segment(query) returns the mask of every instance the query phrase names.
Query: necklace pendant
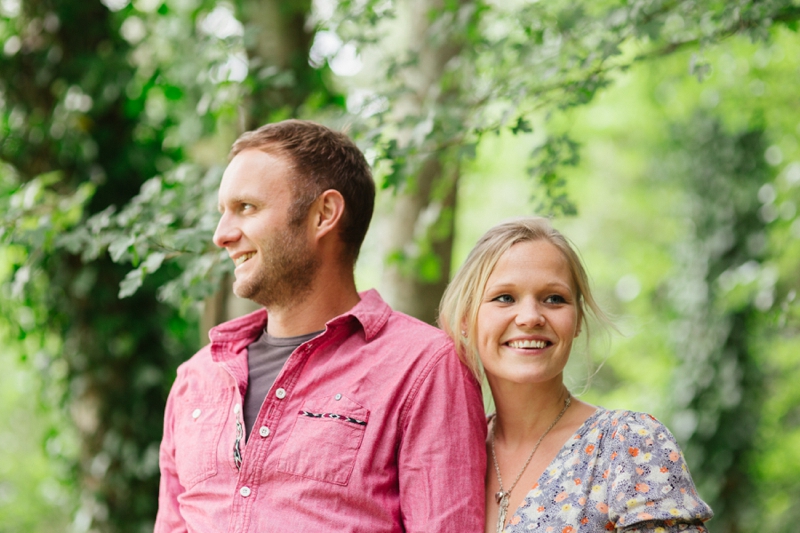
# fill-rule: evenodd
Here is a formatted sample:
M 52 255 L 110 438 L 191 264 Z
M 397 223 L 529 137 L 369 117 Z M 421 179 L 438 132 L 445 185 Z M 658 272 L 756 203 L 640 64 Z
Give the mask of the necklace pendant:
M 509 503 L 509 492 L 502 492 L 501 491 L 502 495 L 499 501 L 499 505 L 498 520 L 496 528 L 496 533 L 502 533 L 505 529 L 505 525 Z
M 501 501 L 506 494 L 505 492 L 501 490 L 495 493 L 495 498 L 498 505 L 500 505 Z

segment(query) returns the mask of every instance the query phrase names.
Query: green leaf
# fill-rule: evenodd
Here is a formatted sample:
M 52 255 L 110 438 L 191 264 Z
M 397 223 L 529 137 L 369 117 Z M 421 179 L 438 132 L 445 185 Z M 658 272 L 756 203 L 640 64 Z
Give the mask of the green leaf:
M 115 241 L 110 244 L 108 250 L 111 257 L 114 262 L 120 262 L 128 251 L 133 245 L 135 241 L 135 237 L 129 236 Z
M 142 267 L 141 267 L 129 272 L 120 284 L 120 289 L 118 295 L 120 299 L 128 297 L 134 294 L 142 285 L 145 274 Z
M 166 256 L 166 254 L 159 252 L 149 254 L 145 260 L 142 264 L 140 268 L 144 270 L 148 274 L 155 272 L 159 268 L 163 262 Z
M 517 134 L 521 132 L 526 133 L 530 133 L 533 131 L 533 127 L 527 119 L 521 116 L 517 120 L 516 124 L 511 128 L 512 133 Z

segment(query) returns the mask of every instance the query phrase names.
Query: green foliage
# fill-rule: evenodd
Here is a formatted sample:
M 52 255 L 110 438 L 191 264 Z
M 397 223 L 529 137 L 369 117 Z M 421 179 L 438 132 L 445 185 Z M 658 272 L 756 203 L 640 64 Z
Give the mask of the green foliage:
M 2 212 L 2 224 L 0 228 L 0 245 L 15 245 L 31 250 L 39 257 L 56 249 L 58 235 L 76 226 L 81 220 L 84 207 L 95 191 L 95 185 L 91 183 L 83 183 L 72 193 L 66 196 L 56 192 L 53 187 L 59 185 L 63 179 L 60 173 L 56 171 L 41 175 L 21 184 L 18 177 L 9 169 L 0 170 L 0 212 Z M 26 283 L 21 279 L 29 274 L 30 264 L 19 269 L 14 281 L 21 287 Z
M 4 371 L 0 377 L 0 417 L 4 422 L 0 435 L 0 442 L 6 458 L 0 466 L 0 532 L 55 533 L 63 532 L 71 519 L 70 513 L 77 505 L 70 486 L 62 481 L 68 478 L 65 458 L 75 454 L 77 443 L 74 436 L 53 411 L 41 405 L 37 400 L 43 393 L 40 375 L 30 362 L 22 361 L 14 346 L 18 344 L 4 327 L 0 339 L 5 347 L 0 356 Z M 25 428 L 21 432 L 15 428 Z
M 680 364 L 675 376 L 673 429 L 685 439 L 685 452 L 692 457 L 701 492 L 716 511 L 722 530 L 734 531 L 747 520 L 754 509 L 743 504 L 754 489 L 753 470 L 756 434 L 760 422 L 766 375 L 757 351 L 761 348 L 754 340 L 762 330 L 763 317 L 761 313 L 772 306 L 775 277 L 765 259 L 764 224 L 759 218 L 759 189 L 771 182 L 769 169 L 762 156 L 766 148 L 762 128 L 731 135 L 723 132 L 718 121 L 700 116 L 693 119 L 690 127 L 680 127 L 671 135 L 677 145 L 673 155 L 660 164 L 654 174 L 657 179 L 678 179 L 686 192 L 685 215 L 692 223 L 693 234 L 675 250 L 677 273 L 670 281 L 669 296 L 675 315 L 671 327 Z
M 529 173 L 534 176 L 538 176 L 543 193 L 541 199 L 535 207 L 535 212 L 545 215 L 559 214 L 568 216 L 577 214 L 577 208 L 570 199 L 565 189 L 566 181 L 558 173 L 566 166 L 576 166 L 580 160 L 578 144 L 566 134 L 558 136 L 548 136 L 544 142 L 533 150 L 531 157 L 532 163 L 529 169 Z
M 452 146 L 473 145 L 487 133 L 509 130 L 516 134 L 529 130 L 532 115 L 542 110 L 567 109 L 591 103 L 597 93 L 610 84 L 614 76 L 641 61 L 661 57 L 689 47 L 699 51 L 686 63 L 698 78 L 708 74 L 701 50 L 733 34 L 744 33 L 754 39 L 766 39 L 773 24 L 792 22 L 800 13 L 792 1 L 752 4 L 744 1 L 723 3 L 659 0 L 630 2 L 518 2 L 490 3 L 466 1 L 431 5 L 426 19 L 431 25 L 422 42 L 405 43 L 391 30 L 399 12 L 412 10 L 400 2 L 342 2 L 324 29 L 338 33 L 343 42 L 356 43 L 369 64 L 370 74 L 354 80 L 350 87 L 362 95 L 348 109 L 355 115 L 353 131 L 375 158 L 376 174 L 384 187 L 402 191 L 404 183 L 417 179 L 426 159 L 436 154 L 446 166 L 457 167 L 470 157 L 470 151 L 448 151 Z M 563 167 L 577 161 L 577 147 L 567 134 L 551 136 L 531 154 L 530 170 L 537 188 L 540 212 L 574 214 L 574 207 L 564 192 Z M 420 91 L 421 80 L 431 75 L 418 57 L 426 47 L 436 50 L 445 45 L 458 54 L 438 65 L 436 89 Z M 388 46 L 380 35 L 390 35 L 396 46 Z M 427 246 L 423 240 L 414 244 L 421 248 Z
M 132 198 L 119 212 L 112 206 L 88 218 L 83 225 L 59 237 L 58 244 L 73 254 L 79 254 L 84 262 L 94 261 L 107 250 L 112 260 L 121 263 L 130 262 L 135 268 L 126 274 L 120 285 L 119 298 L 132 296 L 144 282 L 145 277 L 157 271 L 165 261 L 171 261 L 181 274 L 159 287 L 159 299 L 175 306 L 185 312 L 192 308 L 197 313 L 197 305 L 215 291 L 223 275 L 232 269 L 226 253 L 214 248 L 210 240 L 217 222 L 216 205 L 216 192 L 221 174 L 219 166 L 204 170 L 196 165 L 185 163 L 170 170 L 162 177 L 154 177 L 144 183 L 138 195 Z
M 541 109 L 563 109 L 586 104 L 620 72 L 641 60 L 655 58 L 688 47 L 705 47 L 732 34 L 743 32 L 755 39 L 767 39 L 772 24 L 792 22 L 800 15 L 793 2 L 771 2 L 754 6 L 747 2 L 719 3 L 644 1 L 632 3 L 592 2 L 566 5 L 556 2 L 489 4 L 465 1 L 448 3 L 426 14 L 436 36 L 438 27 L 447 28 L 453 57 L 443 65 L 439 90 L 421 99 L 414 112 L 399 117 L 395 109 L 414 96 L 412 76 L 420 66 L 412 48 L 387 48 L 382 38 L 389 34 L 399 6 L 392 2 L 339 2 L 333 18 L 321 21 L 320 29 L 339 33 L 343 43 L 355 43 L 376 68 L 349 86 L 364 95 L 349 104 L 351 131 L 372 156 L 380 186 L 400 191 L 407 179 L 415 177 L 431 154 L 449 154 L 445 166 L 455 166 L 472 157 L 474 144 L 486 133 L 508 129 L 516 134 L 530 131 L 532 114 Z M 141 113 L 142 121 L 134 133 L 145 140 L 160 131 L 166 146 L 190 152 L 234 114 L 237 102 L 249 101 L 251 125 L 282 118 L 303 109 L 308 113 L 343 100 L 324 87 L 325 67 L 317 72 L 298 63 L 291 71 L 266 64 L 255 49 L 258 27 L 234 20 L 250 14 L 247 2 L 240 2 L 234 13 L 223 6 L 168 4 L 156 11 L 138 12 L 130 6 L 116 14 L 122 24 L 142 29 L 126 33 L 137 51 L 133 56 L 134 76 L 124 89 L 129 96 L 128 113 Z M 577 143 L 564 134 L 551 136 L 532 152 L 530 168 L 541 198 L 537 198 L 540 212 L 573 214 L 575 209 L 565 193 L 561 169 L 578 161 Z M 129 294 L 147 274 L 139 265 L 150 252 L 168 261 L 177 256 L 156 247 L 117 243 L 113 259 L 135 264 L 122 292 Z M 190 291 L 193 298 L 209 294 L 213 285 L 197 286 L 201 272 L 219 261 L 209 249 L 197 260 L 205 265 L 166 291 L 171 302 L 179 302 L 179 291 Z M 153 239 L 143 227 L 123 218 L 115 225 L 139 243 Z M 689 60 L 691 70 L 699 76 L 707 75 L 707 62 L 697 53 Z M 170 225 L 160 237 L 170 241 L 169 233 L 187 228 L 179 222 Z M 98 238 L 93 245 L 103 248 L 110 238 Z M 169 171 L 170 163 L 162 157 L 160 171 Z M 236 71 L 236 63 L 247 62 L 247 69 Z M 196 60 L 175 62 L 174 57 L 190 57 Z M 311 48 L 310 37 L 300 47 Z M 281 16 L 293 17 L 291 9 Z

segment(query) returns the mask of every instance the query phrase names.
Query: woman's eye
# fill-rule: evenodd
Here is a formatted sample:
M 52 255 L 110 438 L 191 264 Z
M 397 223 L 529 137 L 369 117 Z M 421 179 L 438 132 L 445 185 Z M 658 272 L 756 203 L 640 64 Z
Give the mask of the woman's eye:
M 496 301 L 502 303 L 513 303 L 513 299 L 510 295 L 504 294 L 493 298 L 493 301 Z
M 566 299 L 563 297 L 559 295 L 549 295 L 545 300 L 546 303 L 555 304 L 562 304 L 566 303 Z

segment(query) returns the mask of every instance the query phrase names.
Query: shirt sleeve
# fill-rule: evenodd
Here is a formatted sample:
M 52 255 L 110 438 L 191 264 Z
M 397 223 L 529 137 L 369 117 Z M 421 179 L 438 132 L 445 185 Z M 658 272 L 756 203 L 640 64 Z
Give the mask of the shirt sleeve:
M 484 482 L 486 463 L 485 441 L 486 437 L 485 417 L 480 387 L 459 360 L 450 345 L 438 354 L 415 384 L 401 419 L 402 436 L 398 452 L 398 461 L 401 517 L 405 532 L 471 533 L 483 531 L 485 513 Z
M 619 419 L 616 429 L 611 434 L 612 444 L 610 448 L 609 519 L 622 531 L 629 533 L 661 531 L 668 532 L 678 531 L 707 532 L 702 523 L 713 517 L 712 511 L 699 497 L 680 448 L 669 430 L 651 415 L 639 413 L 632 413 Z
M 178 495 L 185 491 L 179 481 L 176 469 L 173 423 L 174 419 L 174 404 L 175 384 L 168 398 L 165 411 L 163 436 L 159 451 L 160 483 L 159 488 L 158 511 L 155 524 L 154 533 L 187 533 L 187 527 L 179 511 Z

